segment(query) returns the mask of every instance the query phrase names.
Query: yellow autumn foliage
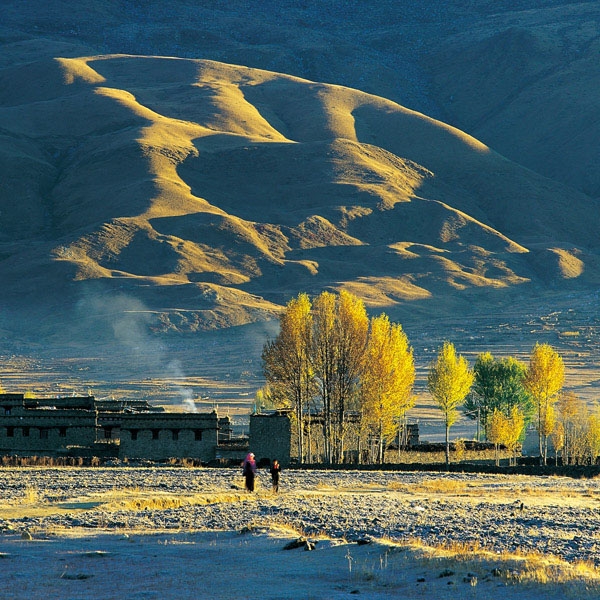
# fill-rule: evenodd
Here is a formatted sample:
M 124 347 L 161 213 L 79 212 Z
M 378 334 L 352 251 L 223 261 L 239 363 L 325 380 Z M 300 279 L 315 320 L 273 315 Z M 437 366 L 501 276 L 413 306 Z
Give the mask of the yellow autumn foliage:
M 412 391 L 415 375 L 415 369 L 412 349 L 400 325 L 391 323 L 386 315 L 384 314 L 372 319 L 365 357 L 365 361 L 361 383 L 361 406 L 363 417 L 363 425 L 374 433 L 378 441 L 378 460 L 382 463 L 385 448 L 397 433 L 400 419 L 413 404 Z
M 524 387 L 532 396 L 537 408 L 539 440 L 539 453 L 545 465 L 547 460 L 547 440 L 553 429 L 556 421 L 554 406 L 558 399 L 558 395 L 564 383 L 564 367 L 563 360 L 549 344 L 536 344 L 531 353 L 524 383 Z
M 474 377 L 473 371 L 469 368 L 467 360 L 462 355 L 457 356 L 454 345 L 447 341 L 439 351 L 436 359 L 431 363 L 428 378 L 428 390 L 438 405 L 444 416 L 446 435 L 446 463 L 449 463 L 449 429 L 456 421 L 458 417 L 458 408 L 463 402 L 472 385 Z

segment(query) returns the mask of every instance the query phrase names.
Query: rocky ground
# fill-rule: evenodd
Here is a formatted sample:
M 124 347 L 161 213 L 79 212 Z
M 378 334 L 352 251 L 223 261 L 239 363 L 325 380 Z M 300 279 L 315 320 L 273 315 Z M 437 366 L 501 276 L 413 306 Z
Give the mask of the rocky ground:
M 251 495 L 243 493 L 239 469 L 207 469 L 118 467 L 114 468 L 48 468 L 0 469 L 0 530 L 41 532 L 57 528 L 78 528 L 156 530 L 239 530 L 247 526 L 270 522 L 288 524 L 311 535 L 318 533 L 353 540 L 368 536 L 398 539 L 417 538 L 429 543 L 456 541 L 477 543 L 497 551 L 525 549 L 559 556 L 569 561 L 584 559 L 600 565 L 600 481 L 565 478 L 432 473 L 286 471 L 283 475 L 282 490 L 279 495 L 272 495 L 267 472 L 260 473 L 257 493 Z M 107 501 L 118 493 L 132 496 L 159 497 L 164 494 L 195 499 L 189 505 L 165 509 L 121 509 Z

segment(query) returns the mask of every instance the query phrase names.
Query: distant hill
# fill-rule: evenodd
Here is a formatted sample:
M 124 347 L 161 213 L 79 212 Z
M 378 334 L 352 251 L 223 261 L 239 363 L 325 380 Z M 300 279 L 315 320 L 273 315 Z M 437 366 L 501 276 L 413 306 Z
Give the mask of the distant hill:
M 428 61 L 434 72 L 436 92 L 444 117 L 477 137 L 512 159 L 547 176 L 577 188 L 594 197 L 600 197 L 600 143 L 600 5 L 596 3 L 581 3 L 571 6 L 526 12 L 508 17 L 492 19 L 486 24 L 450 37 Z
M 150 325 L 161 331 L 216 328 L 270 318 L 293 293 L 345 287 L 392 314 L 469 312 L 474 303 L 490 307 L 517 294 L 535 295 L 551 289 L 585 289 L 600 283 L 597 228 L 598 201 L 514 163 L 463 132 L 386 99 L 341 86 L 316 83 L 288 75 L 205 60 L 119 55 L 90 55 L 65 41 L 4 40 L 13 59 L 4 61 L 0 77 L 0 302 L 15 311 L 33 311 L 41 328 L 63 326 L 68 312 L 93 294 L 130 293 L 152 313 Z

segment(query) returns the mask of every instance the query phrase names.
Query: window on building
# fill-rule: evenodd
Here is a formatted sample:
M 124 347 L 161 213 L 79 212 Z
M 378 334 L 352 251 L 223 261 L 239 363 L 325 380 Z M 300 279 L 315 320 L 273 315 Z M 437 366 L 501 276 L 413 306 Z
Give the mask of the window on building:
M 195 432 L 195 440 L 197 441 L 201 441 L 202 439 L 202 430 L 198 429 L 196 429 Z
M 158 440 L 159 438 L 159 434 L 160 430 L 158 429 L 153 429 L 152 432 L 152 440 Z
M 4 407 L 4 415 L 10 415 L 11 413 L 11 407 Z
M 112 437 L 112 429 L 111 427 L 107 427 L 105 428 L 104 429 L 104 439 L 111 439 Z
M 40 439 L 48 439 L 48 429 L 45 429 L 43 428 L 39 430 L 39 434 Z
M 9 437 L 14 437 L 14 427 L 10 426 L 8 427 L 6 427 L 6 436 Z
M 173 431 L 172 429 L 172 440 L 176 441 L 177 440 L 179 439 L 179 430 L 174 429 Z
M 30 428 L 28 427 L 23 427 L 22 432 L 23 437 L 29 437 L 30 433 Z
M 134 429 L 132 429 L 131 431 L 130 429 L 131 440 L 135 441 L 136 440 L 138 439 L 138 430 Z
M 65 427 L 60 427 L 59 430 L 59 436 L 62 437 L 66 437 L 67 433 L 67 428 Z

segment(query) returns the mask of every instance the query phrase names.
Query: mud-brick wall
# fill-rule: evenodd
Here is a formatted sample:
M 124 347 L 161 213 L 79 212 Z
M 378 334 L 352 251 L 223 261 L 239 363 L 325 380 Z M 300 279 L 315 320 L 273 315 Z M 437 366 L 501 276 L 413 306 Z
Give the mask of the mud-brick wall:
M 215 413 L 205 414 L 141 414 L 123 415 L 121 423 L 120 443 L 119 454 L 120 458 L 143 458 L 153 460 L 162 460 L 170 458 L 196 458 L 202 461 L 209 461 L 215 458 L 218 430 L 218 419 Z
M 251 414 L 250 419 L 249 444 L 250 451 L 254 453 L 257 460 L 266 459 L 272 460 L 277 459 L 282 466 L 286 466 L 290 463 L 291 441 L 291 424 L 288 414 Z
M 96 415 L 88 411 L 68 410 L 37 410 L 29 409 L 22 411 L 15 411 L 10 415 L 0 415 L 0 451 L 7 452 L 36 452 L 53 453 L 71 446 L 92 446 L 96 440 Z

